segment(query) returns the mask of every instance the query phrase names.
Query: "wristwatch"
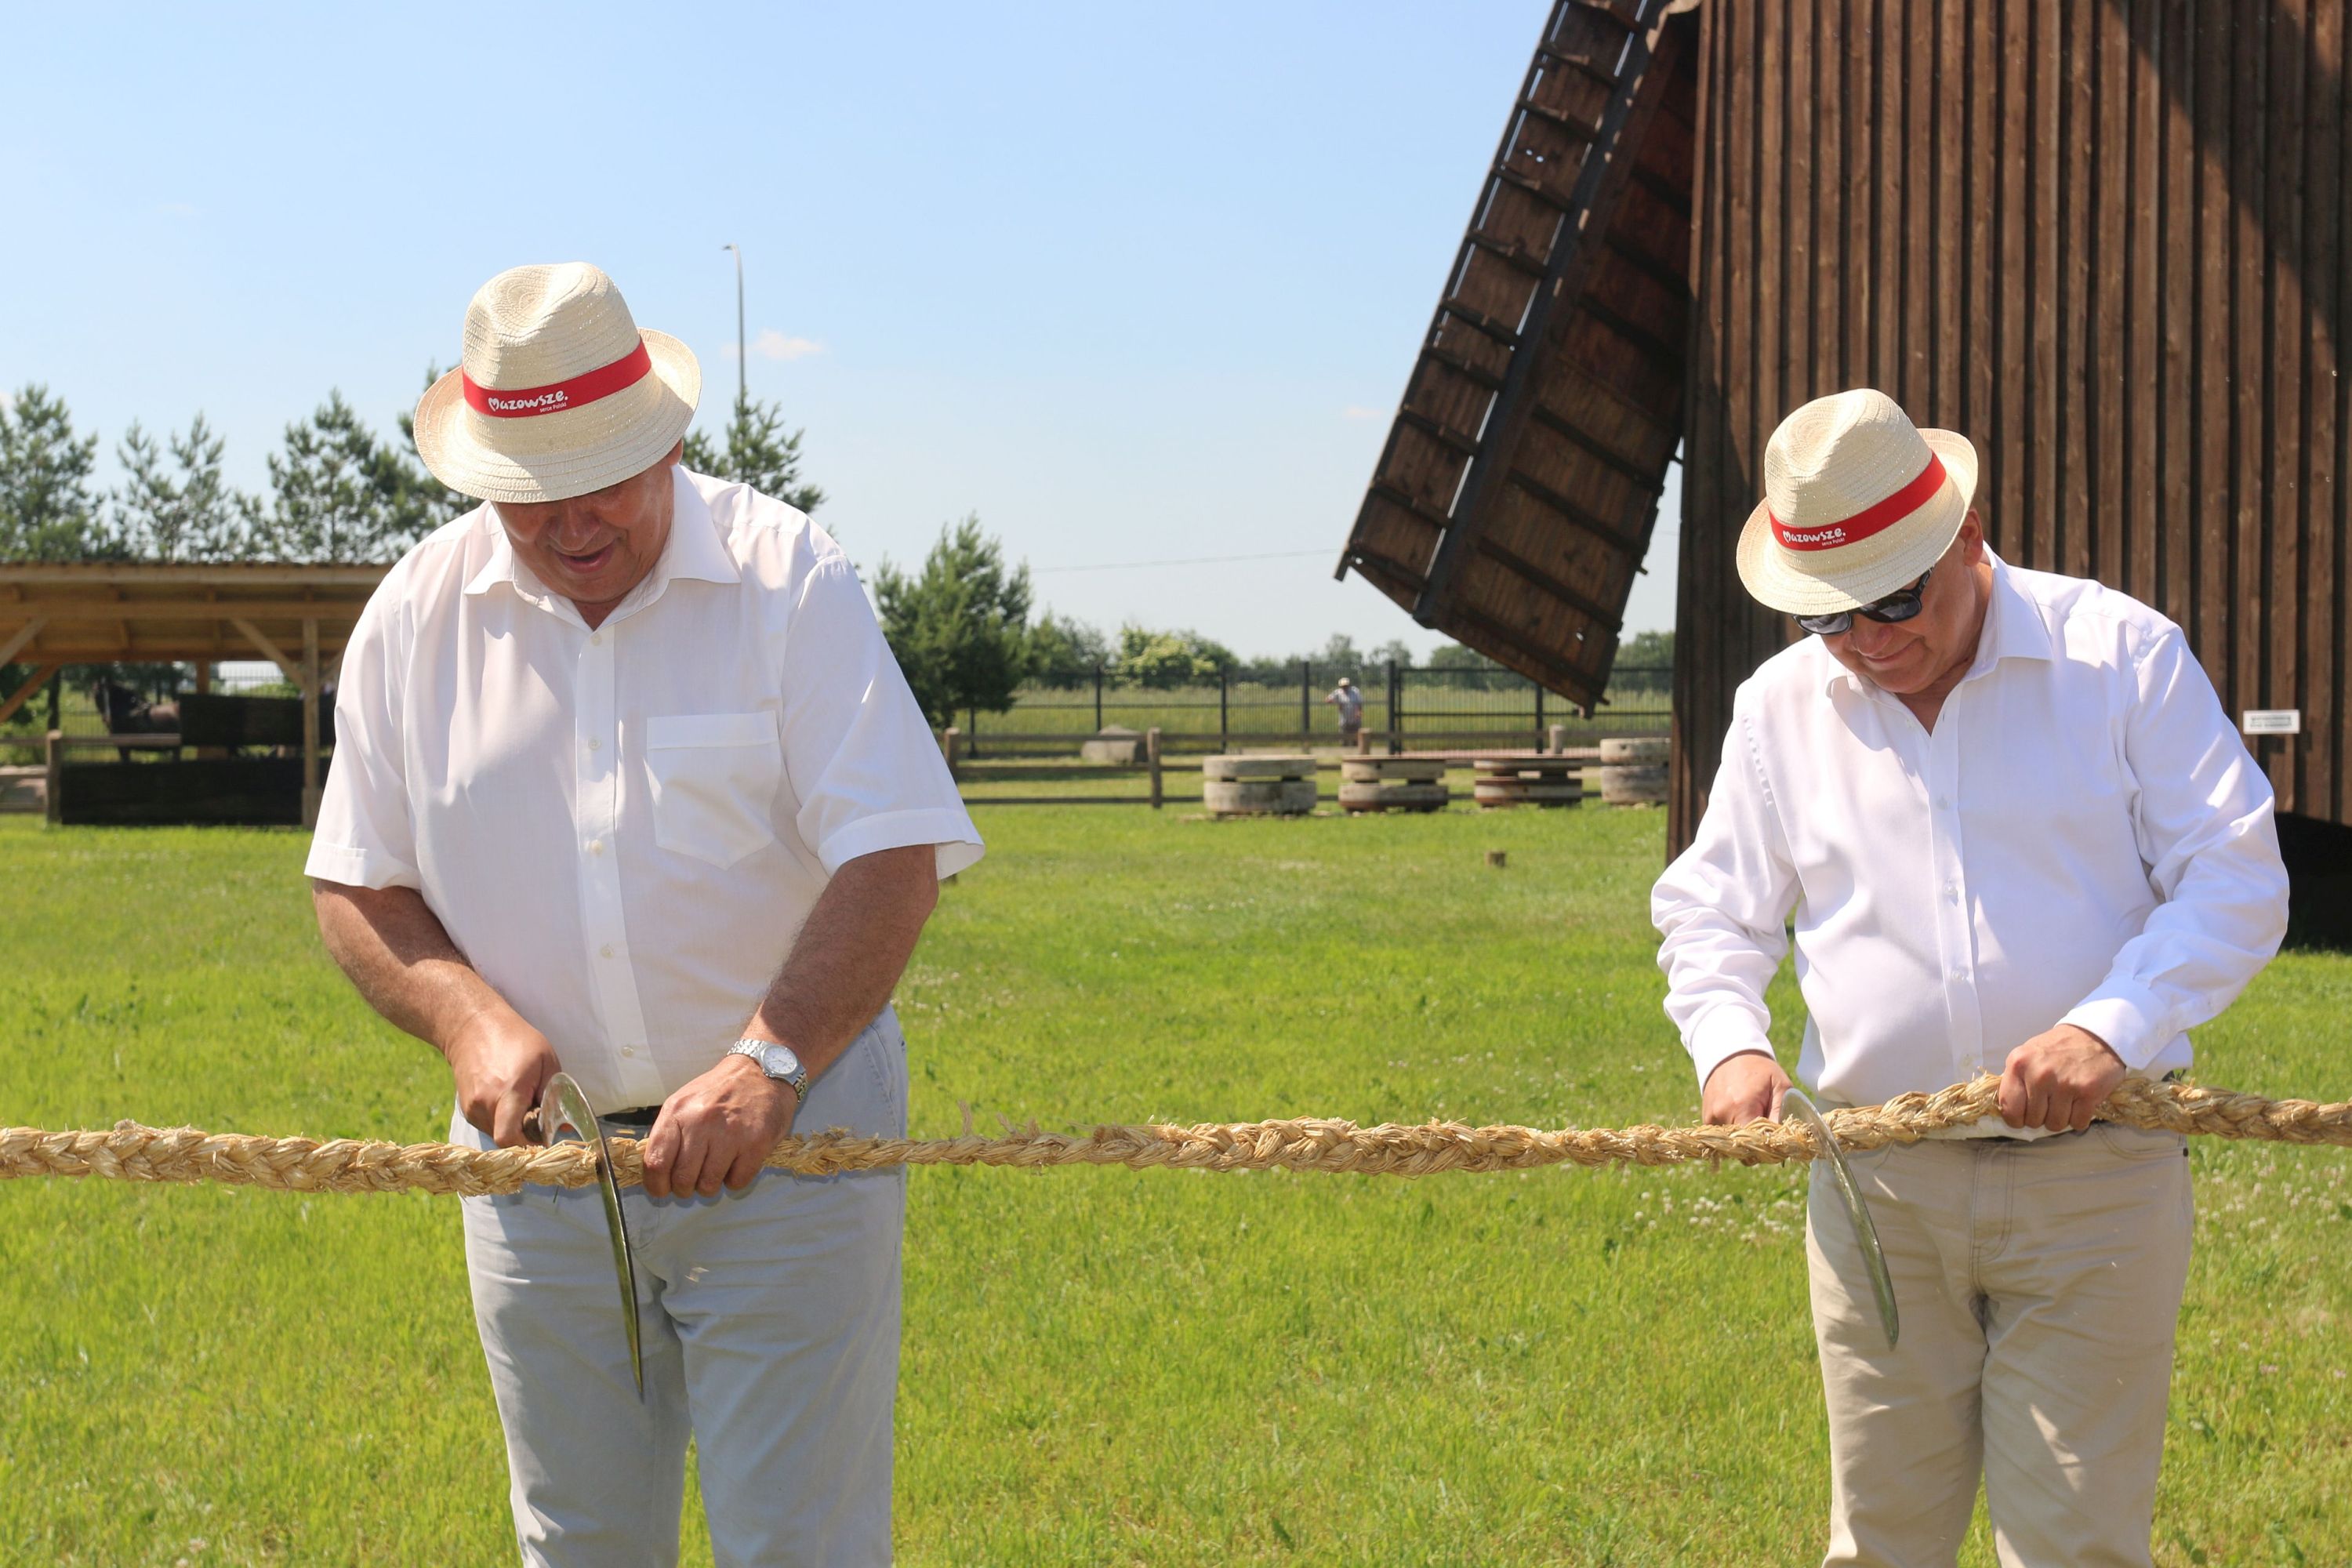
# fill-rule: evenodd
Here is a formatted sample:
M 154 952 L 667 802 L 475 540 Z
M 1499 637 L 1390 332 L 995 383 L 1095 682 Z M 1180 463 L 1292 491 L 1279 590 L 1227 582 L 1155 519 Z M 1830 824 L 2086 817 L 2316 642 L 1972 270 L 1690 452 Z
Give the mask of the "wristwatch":
M 793 1050 L 781 1043 L 748 1037 L 736 1042 L 726 1055 L 750 1057 L 768 1079 L 782 1082 L 793 1090 L 797 1100 L 805 1101 L 811 1076 Z

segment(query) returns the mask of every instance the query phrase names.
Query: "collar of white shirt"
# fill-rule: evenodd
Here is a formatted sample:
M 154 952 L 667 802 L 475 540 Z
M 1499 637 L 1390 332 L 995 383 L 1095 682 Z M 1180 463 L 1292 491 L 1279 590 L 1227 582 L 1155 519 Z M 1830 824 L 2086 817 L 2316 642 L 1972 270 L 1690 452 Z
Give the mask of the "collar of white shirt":
M 673 579 L 689 579 L 732 584 L 741 580 L 740 571 L 719 534 L 709 504 L 680 467 L 674 467 L 674 510 L 669 536 L 653 571 L 627 595 L 608 619 L 620 620 L 656 602 Z M 490 554 L 462 591 L 468 595 L 481 595 L 503 584 L 525 601 L 551 614 L 585 624 L 572 602 L 550 590 L 515 552 L 494 503 L 483 507 L 483 526 L 491 542 Z

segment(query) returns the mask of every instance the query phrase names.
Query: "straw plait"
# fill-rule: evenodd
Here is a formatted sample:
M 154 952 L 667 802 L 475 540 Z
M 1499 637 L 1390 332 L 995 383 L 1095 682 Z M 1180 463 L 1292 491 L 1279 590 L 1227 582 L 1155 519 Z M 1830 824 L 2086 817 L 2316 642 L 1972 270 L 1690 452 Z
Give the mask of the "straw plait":
M 1281 1170 L 1399 1175 L 1524 1171 L 1555 1164 L 1662 1166 L 1702 1161 L 1757 1165 L 1811 1160 L 1817 1152 L 1801 1124 L 1757 1121 L 1739 1126 L 1554 1131 L 1443 1122 L 1362 1127 L 1340 1120 L 1298 1119 L 1229 1124 L 1101 1126 L 1084 1133 L 1008 1128 L 1000 1135 L 915 1140 L 870 1138 L 835 1131 L 782 1141 L 766 1163 L 774 1169 L 817 1175 L 909 1165 L 985 1165 L 1032 1168 L 1095 1165 L 1223 1171 Z M 450 1144 L 310 1140 L 149 1128 L 127 1121 L 103 1131 L 0 1131 L 0 1179 L 53 1175 L 172 1183 L 215 1182 L 306 1192 L 421 1192 L 467 1196 L 511 1193 L 529 1184 L 575 1188 L 595 1181 L 593 1152 L 583 1144 L 480 1151 Z M 2101 1120 L 2178 1133 L 2352 1147 L 2352 1103 L 2324 1103 L 2127 1079 L 2099 1109 Z M 1937 1091 L 1829 1113 L 1838 1141 L 1852 1151 L 1905 1142 L 1997 1114 L 1998 1079 L 1989 1076 Z M 615 1180 L 626 1186 L 642 1181 L 639 1142 L 612 1140 Z

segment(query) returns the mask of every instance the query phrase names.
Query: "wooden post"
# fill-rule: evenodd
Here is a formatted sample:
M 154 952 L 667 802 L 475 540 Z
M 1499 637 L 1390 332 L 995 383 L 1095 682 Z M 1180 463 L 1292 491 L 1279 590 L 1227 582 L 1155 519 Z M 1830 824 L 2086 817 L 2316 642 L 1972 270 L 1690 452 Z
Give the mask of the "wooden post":
M 62 742 L 62 732 L 53 727 L 45 734 L 45 806 L 47 822 L 53 826 L 60 823 Z
M 1161 760 L 1161 731 L 1157 725 L 1148 729 L 1146 735 L 1146 751 L 1150 785 L 1150 804 L 1153 809 L 1161 809 L 1164 798 Z
M 1387 665 L 1387 729 L 1389 736 L 1388 752 L 1392 755 L 1401 754 L 1404 749 L 1402 740 L 1403 674 L 1397 662 L 1390 659 Z
M 209 660 L 199 659 L 194 663 L 194 690 L 198 696 L 210 695 L 213 684 L 213 665 Z M 195 756 L 200 760 L 225 760 L 230 753 L 227 747 L 206 746 L 195 748 Z
M 1360 728 L 1357 736 L 1357 751 L 1359 755 L 1369 755 L 1371 752 L 1371 741 L 1372 731 L 1366 728 Z
M 321 686 L 318 621 L 312 618 L 303 620 L 302 709 L 302 776 L 301 818 L 304 828 L 316 828 L 322 790 L 319 763 L 320 728 L 319 710 Z
M 956 780 L 961 731 L 952 724 L 942 731 L 940 736 L 941 750 L 951 781 Z
M 1554 724 L 1549 727 L 1548 742 L 1548 750 L 1552 754 L 1558 755 L 1564 754 L 1566 749 L 1566 726 L 1562 724 Z
M 1301 659 L 1301 733 L 1305 743 L 1311 744 L 1313 736 L 1311 660 Z
M 1105 675 L 1102 664 L 1098 660 L 1094 668 L 1094 725 L 1096 733 L 1099 734 L 1104 728 L 1103 705 Z

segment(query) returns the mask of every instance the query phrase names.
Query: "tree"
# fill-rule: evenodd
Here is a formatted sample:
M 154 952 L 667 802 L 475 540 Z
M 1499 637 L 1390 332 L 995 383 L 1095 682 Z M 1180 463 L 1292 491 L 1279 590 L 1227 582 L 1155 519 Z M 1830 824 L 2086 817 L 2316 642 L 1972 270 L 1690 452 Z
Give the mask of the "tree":
M 1428 663 L 1428 669 L 1444 672 L 1444 682 L 1457 690 L 1496 690 L 1524 685 L 1525 679 L 1496 661 L 1460 644 L 1444 643 L 1433 650 Z
M 1674 632 L 1652 630 L 1639 633 L 1621 644 L 1614 662 L 1611 686 L 1617 692 L 1649 692 L 1671 690 L 1673 683 Z
M 825 499 L 822 488 L 800 479 L 802 430 L 785 433 L 780 406 L 738 395 L 721 448 L 701 431 L 691 432 L 686 439 L 684 465 L 694 471 L 740 483 L 812 515 Z
M 98 437 L 76 437 L 66 404 L 37 384 L 27 384 L 10 400 L 0 400 L 0 562 L 68 562 L 88 559 L 100 548 L 97 499 L 90 487 Z
M 1097 669 L 1109 666 L 1112 657 L 1107 638 L 1097 627 L 1046 611 L 1029 632 L 1028 679 L 1046 688 L 1068 689 L 1090 682 Z
M 1111 671 L 1120 684 L 1160 689 L 1213 683 L 1240 662 L 1229 648 L 1190 630 L 1154 631 L 1131 624 L 1122 627 L 1118 656 Z
M 135 421 L 118 446 L 118 458 L 128 477 L 110 498 L 107 544 L 126 558 L 160 562 L 235 561 L 249 553 L 259 514 L 258 501 L 226 483 L 222 471 L 223 440 L 212 432 L 201 412 L 194 416 L 186 435 L 168 437 L 169 466 L 163 450 Z
M 287 426 L 284 452 L 268 458 L 273 489 L 271 505 L 257 530 L 262 552 L 280 560 L 351 563 L 394 558 L 440 521 L 438 496 L 447 493 L 397 449 L 377 440 L 337 391 L 306 422 Z
M 1029 668 L 1031 644 L 1026 621 L 1032 598 L 1027 566 L 1007 571 L 1000 542 L 983 532 L 976 513 L 943 528 L 919 576 L 901 572 L 886 560 L 874 575 L 874 588 L 884 634 L 921 709 L 934 726 L 946 727 L 961 710 L 1006 711 Z

